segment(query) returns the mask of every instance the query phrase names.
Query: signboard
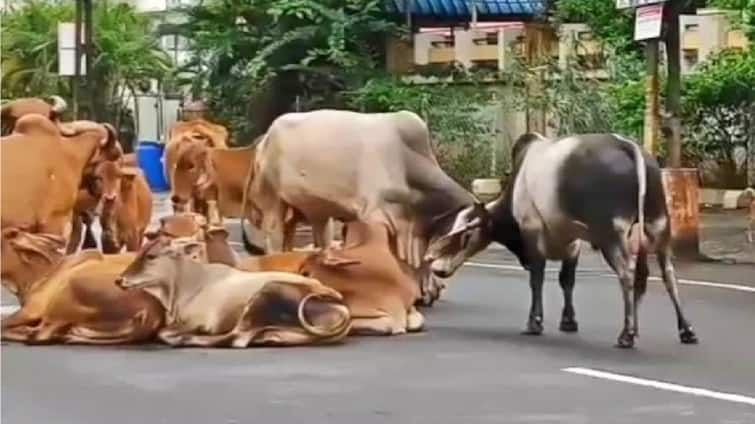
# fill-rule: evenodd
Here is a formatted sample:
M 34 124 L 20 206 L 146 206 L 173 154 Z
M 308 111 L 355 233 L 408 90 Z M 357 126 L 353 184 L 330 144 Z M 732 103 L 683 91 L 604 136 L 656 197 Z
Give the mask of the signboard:
M 58 74 L 62 76 L 75 76 L 75 24 L 68 22 L 58 22 Z M 80 70 L 80 75 L 86 75 L 86 55 L 82 52 Z M 82 49 L 85 41 L 85 28 L 82 24 L 81 33 L 81 39 Z
M 635 8 L 641 6 L 652 4 L 662 3 L 667 0 L 616 0 L 616 9 L 622 9 Z
M 635 34 L 634 39 L 635 41 L 651 39 L 660 37 L 663 15 L 663 4 L 656 4 L 647 6 L 637 7 L 635 15 Z

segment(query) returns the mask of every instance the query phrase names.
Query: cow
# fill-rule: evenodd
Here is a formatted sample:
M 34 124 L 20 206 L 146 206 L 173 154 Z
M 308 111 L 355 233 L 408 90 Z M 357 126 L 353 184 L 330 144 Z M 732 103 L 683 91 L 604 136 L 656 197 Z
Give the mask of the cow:
M 104 253 L 119 253 L 124 246 L 127 251 L 134 252 L 141 247 L 145 231 L 151 220 L 153 201 L 151 191 L 145 178 L 140 169 L 133 167 L 123 167 L 113 162 L 106 161 L 99 164 L 96 171 L 98 175 L 103 175 L 105 179 L 115 181 L 114 185 L 104 192 L 102 212 L 100 216 L 100 221 L 102 229 L 102 248 Z
M 454 214 L 475 202 L 475 197 L 443 172 L 433 154 L 428 127 L 418 115 L 408 111 L 370 114 L 339 110 L 325 109 L 311 112 L 285 114 L 274 121 L 258 146 L 254 161 L 253 178 L 247 179 L 244 219 L 249 219 L 268 234 L 285 239 L 292 231 L 289 224 L 299 221 L 291 218 L 298 215 L 311 224 L 316 247 L 329 247 L 332 236 L 329 225 L 333 220 L 383 221 L 389 225 L 393 247 L 399 258 L 412 266 L 420 281 L 422 301 L 429 306 L 438 297 L 440 285 L 434 279 L 423 259 L 426 247 L 431 241 L 447 232 L 453 223 Z M 284 243 L 284 251 L 292 247 Z
M 2 129 L 1 135 L 4 136 L 11 134 L 17 120 L 25 115 L 34 114 L 43 115 L 55 123 L 59 122 L 60 117 L 67 107 L 67 103 L 61 97 L 53 95 L 46 99 L 36 98 L 20 98 L 3 104 L 0 110 L 0 121 L 2 121 Z
M 160 340 L 172 346 L 227 346 L 242 348 L 254 345 L 295 345 L 338 342 L 348 334 L 350 327 L 350 314 L 339 293 L 314 279 L 290 273 L 272 272 L 248 273 L 220 263 L 209 264 L 198 262 L 197 258 L 205 257 L 204 243 L 191 240 L 180 243 L 156 239 L 146 246 L 138 256 L 123 272 L 117 284 L 125 290 L 142 289 L 156 298 L 165 308 L 166 326 L 157 333 Z
M 171 187 L 171 199 L 176 196 L 173 189 L 174 170 L 181 151 L 186 145 L 197 144 L 220 148 L 228 148 L 228 133 L 226 129 L 219 125 L 213 124 L 201 118 L 197 118 L 189 121 L 180 121 L 174 124 L 170 129 L 168 135 L 168 141 L 165 147 L 164 173 Z M 174 211 L 177 212 L 184 211 L 188 205 L 187 203 L 188 199 L 177 198 L 173 203 Z
M 352 328 L 350 334 L 361 335 L 394 335 L 422 330 L 425 318 L 414 308 L 414 302 L 418 295 L 418 287 L 411 274 L 389 249 L 389 228 L 384 222 L 368 223 L 353 220 L 345 225 L 346 235 L 343 248 L 334 250 L 298 251 L 243 258 L 234 266 L 245 271 L 277 271 L 292 272 L 315 278 L 343 295 L 344 302 L 351 312 Z M 208 248 L 215 243 L 216 231 L 211 229 L 208 235 Z M 208 260 L 212 260 L 208 252 Z
M 257 137 L 249 146 L 234 148 L 216 148 L 210 147 L 203 143 L 187 143 L 177 152 L 176 163 L 173 169 L 172 201 L 174 205 L 188 205 L 190 201 L 198 202 L 202 207 L 189 209 L 209 214 L 207 207 L 207 201 L 217 201 L 220 217 L 231 218 L 240 218 L 242 214 L 242 204 L 244 200 L 244 184 L 247 178 L 254 178 L 250 174 L 255 153 L 255 146 L 261 137 Z M 241 232 L 245 249 L 252 254 L 263 254 L 264 250 L 251 243 L 245 230 Z
M 136 254 L 103 255 L 95 250 L 86 250 L 64 257 L 62 250 L 66 243 L 62 237 L 51 234 L 36 234 L 16 228 L 7 228 L 2 230 L 2 283 L 17 298 L 22 308 L 2 321 L 3 339 L 31 343 L 114 344 L 146 342 L 153 340 L 163 324 L 164 310 L 154 298 L 138 290 L 126 292 L 116 286 L 115 281 L 128 264 L 135 260 Z M 169 216 L 161 219 L 161 230 L 151 232 L 151 238 L 166 241 L 195 236 L 198 228 L 195 224 L 203 224 L 200 218 L 189 216 Z
M 79 121 L 67 124 L 74 135 L 63 137 L 58 127 L 46 117 L 34 113 L 19 118 L 12 134 L 2 138 L 2 228 L 16 227 L 35 232 L 60 235 L 67 239 L 70 237 L 72 216 L 86 165 L 95 160 L 117 160 L 120 153 L 114 129 L 108 124 L 103 125 L 88 121 Z
M 560 330 L 571 333 L 578 330 L 572 298 L 581 240 L 585 240 L 601 252 L 618 277 L 622 290 L 624 305 L 624 324 L 616 346 L 622 348 L 633 348 L 638 328 L 637 308 L 646 289 L 648 273 L 647 254 L 655 250 L 665 285 L 675 309 L 680 340 L 684 344 L 697 343 L 698 339 L 682 310 L 676 274 L 671 260 L 670 221 L 658 163 L 634 142 L 616 134 L 584 134 L 549 140 L 536 133 L 526 133 L 516 140 L 512 150 L 513 169 L 511 181 L 500 197 L 486 205 L 477 204 L 458 213 L 452 230 L 429 248 L 427 257 L 435 274 L 444 278 L 451 276 L 465 260 L 495 241 L 507 247 L 530 274 L 532 301 L 525 334 L 540 335 L 543 330 L 542 286 L 546 259 L 562 260 L 559 278 L 564 298 Z

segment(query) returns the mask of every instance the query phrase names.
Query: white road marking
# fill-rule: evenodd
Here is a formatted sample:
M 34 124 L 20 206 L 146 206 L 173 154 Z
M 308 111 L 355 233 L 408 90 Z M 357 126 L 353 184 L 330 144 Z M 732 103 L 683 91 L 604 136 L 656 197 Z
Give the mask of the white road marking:
M 702 286 L 726 289 L 748 292 L 755 293 L 755 287 L 736 284 L 712 282 L 696 280 L 678 279 L 679 284 Z M 526 272 L 521 266 L 516 265 L 494 264 L 472 262 L 468 262 L 464 265 L 473 267 L 499 269 Z M 579 271 L 591 272 L 601 272 L 605 270 L 601 269 L 596 269 L 582 269 Z M 662 281 L 662 278 L 650 276 L 648 280 L 658 281 Z M 557 272 L 559 269 L 547 268 L 546 272 Z M 613 274 L 606 273 L 600 276 L 613 276 Z
M 742 403 L 755 406 L 755 398 L 743 395 L 715 391 L 707 389 L 687 386 L 654 380 L 652 380 L 607 372 L 578 367 L 562 368 L 562 371 L 596 378 L 609 380 L 655 388 L 657 389 L 689 394 L 697 396 L 706 397 L 733 402 Z

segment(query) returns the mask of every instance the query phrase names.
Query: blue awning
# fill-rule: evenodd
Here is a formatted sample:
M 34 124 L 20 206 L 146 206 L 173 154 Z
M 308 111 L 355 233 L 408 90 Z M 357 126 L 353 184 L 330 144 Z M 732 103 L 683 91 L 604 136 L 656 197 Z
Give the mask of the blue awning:
M 394 13 L 405 14 L 407 3 L 413 16 L 432 17 L 442 19 L 462 19 L 471 17 L 473 4 L 477 7 L 477 17 L 482 19 L 492 17 L 519 16 L 517 17 L 533 16 L 543 13 L 546 7 L 546 0 L 386 0 L 387 10 Z

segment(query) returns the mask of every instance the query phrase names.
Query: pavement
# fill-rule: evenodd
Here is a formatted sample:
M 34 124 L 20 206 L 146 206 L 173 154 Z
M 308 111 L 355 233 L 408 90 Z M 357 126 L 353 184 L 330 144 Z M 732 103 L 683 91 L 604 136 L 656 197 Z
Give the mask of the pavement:
M 57 346 L 27 346 L 9 343 L 2 346 L 2 422 L 10 424 L 41 423 L 181 423 L 214 424 L 269 423 L 518 423 L 691 423 L 751 424 L 755 422 L 755 264 L 678 263 L 684 308 L 700 339 L 699 345 L 683 345 L 678 342 L 673 311 L 663 286 L 653 278 L 640 311 L 640 337 L 634 350 L 614 349 L 622 318 L 619 284 L 597 254 L 585 249 L 578 272 L 575 301 L 580 330 L 577 334 L 560 333 L 557 328 L 562 302 L 557 280 L 557 263 L 549 264 L 545 292 L 545 333 L 541 336 L 521 336 L 529 306 L 529 291 L 526 275 L 507 252 L 492 248 L 475 257 L 450 281 L 447 293 L 431 308 L 425 308 L 426 328 L 422 333 L 392 337 L 354 337 L 337 346 L 318 347 L 233 349 L 173 349 L 158 345 L 119 347 Z M 240 241 L 238 223 L 228 222 L 233 241 Z M 3 306 L 13 301 L 3 295 Z

